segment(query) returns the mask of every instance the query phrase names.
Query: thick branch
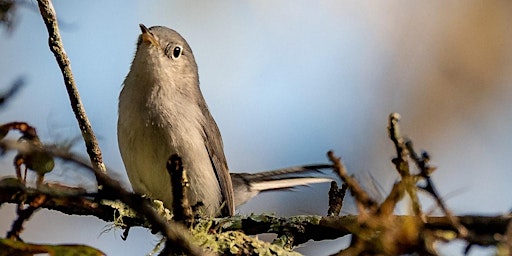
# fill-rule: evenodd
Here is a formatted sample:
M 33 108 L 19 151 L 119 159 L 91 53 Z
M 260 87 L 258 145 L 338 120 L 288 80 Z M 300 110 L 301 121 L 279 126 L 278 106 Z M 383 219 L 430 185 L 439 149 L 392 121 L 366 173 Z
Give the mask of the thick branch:
M 40 206 L 42 208 L 59 211 L 59 212 L 70 215 L 89 216 L 94 216 L 104 221 L 109 222 L 114 221 L 113 216 L 119 216 L 119 209 L 110 204 L 95 200 L 96 195 L 87 193 L 83 189 L 70 187 L 66 187 L 56 184 L 46 184 L 37 189 L 27 187 L 15 178 L 5 178 L 0 181 L 0 206 L 4 203 L 20 204 L 25 201 L 32 201 L 41 195 L 45 195 L 46 199 Z M 128 226 L 148 226 L 142 217 L 135 217 L 125 216 L 119 221 Z
M 228 218 L 216 219 L 223 231 L 236 230 L 251 235 L 266 233 L 279 233 L 288 232 L 294 236 L 296 245 L 312 240 L 318 241 L 339 238 L 361 229 L 357 215 L 341 216 L 304 216 L 280 217 L 268 215 L 252 215 L 250 216 L 235 216 Z M 23 187 L 15 178 L 0 180 L 0 203 L 20 203 L 24 198 L 29 200 L 39 195 L 45 195 L 46 200 L 40 207 L 73 215 L 85 215 L 94 216 L 107 222 L 120 221 L 128 226 L 147 226 L 147 221 L 139 215 L 135 216 L 125 216 L 115 221 L 113 216 L 119 216 L 119 208 L 108 204 L 103 204 L 101 200 L 94 200 L 92 196 L 80 190 L 46 187 L 42 190 Z M 507 227 L 511 222 L 512 216 L 480 216 L 468 215 L 458 217 L 461 224 L 468 230 L 471 235 L 465 238 L 471 243 L 485 245 L 492 245 L 498 243 L 497 234 L 506 235 Z M 426 230 L 439 231 L 457 231 L 448 217 L 428 217 L 425 226 Z M 398 222 L 405 223 L 416 216 L 394 216 Z

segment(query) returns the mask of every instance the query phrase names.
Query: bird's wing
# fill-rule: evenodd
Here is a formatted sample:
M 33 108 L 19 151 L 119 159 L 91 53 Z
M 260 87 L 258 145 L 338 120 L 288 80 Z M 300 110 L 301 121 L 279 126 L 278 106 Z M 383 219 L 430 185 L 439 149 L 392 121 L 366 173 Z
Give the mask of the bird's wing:
M 203 125 L 204 137 L 206 149 L 208 153 L 215 173 L 220 186 L 223 199 L 223 206 L 220 214 L 223 216 L 233 216 L 235 209 L 233 187 L 223 149 L 222 139 L 218 128 L 206 105 L 202 109 L 206 119 Z

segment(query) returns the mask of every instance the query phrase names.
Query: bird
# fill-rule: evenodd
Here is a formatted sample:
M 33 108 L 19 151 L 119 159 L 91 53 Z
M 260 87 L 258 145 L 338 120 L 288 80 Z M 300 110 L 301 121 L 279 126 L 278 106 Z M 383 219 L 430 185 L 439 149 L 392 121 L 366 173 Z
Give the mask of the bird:
M 242 204 L 259 193 L 264 191 L 287 188 L 319 182 L 327 182 L 327 178 L 299 177 L 284 177 L 289 174 L 307 172 L 314 168 L 295 168 L 258 174 L 240 173 L 230 173 L 224 152 L 222 139 L 219 129 L 208 108 L 199 86 L 198 68 L 191 48 L 185 39 L 175 30 L 162 26 L 147 27 L 140 23 L 141 33 L 138 38 L 136 52 L 129 71 L 124 81 L 119 97 L 117 130 L 119 150 L 130 182 L 134 192 L 162 201 L 166 208 L 172 209 L 172 199 L 170 176 L 166 168 L 167 159 L 174 154 L 180 155 L 189 180 L 188 202 L 192 205 L 202 205 L 200 210 L 204 216 L 230 216 L 234 214 L 236 206 Z
M 124 81 L 119 98 L 118 121 L 118 144 L 127 173 L 134 192 L 146 195 L 151 198 L 161 200 L 168 209 L 172 207 L 172 198 L 170 177 L 166 169 L 167 159 L 173 154 L 179 155 L 184 163 L 190 183 L 189 198 L 190 204 L 202 203 L 204 214 L 210 216 L 229 216 L 234 214 L 234 202 L 233 189 L 223 149 L 223 144 L 219 130 L 207 106 L 200 89 L 197 67 L 192 50 L 184 38 L 174 30 L 161 26 L 147 27 L 140 24 L 141 33 L 137 41 L 137 49 L 129 72 Z

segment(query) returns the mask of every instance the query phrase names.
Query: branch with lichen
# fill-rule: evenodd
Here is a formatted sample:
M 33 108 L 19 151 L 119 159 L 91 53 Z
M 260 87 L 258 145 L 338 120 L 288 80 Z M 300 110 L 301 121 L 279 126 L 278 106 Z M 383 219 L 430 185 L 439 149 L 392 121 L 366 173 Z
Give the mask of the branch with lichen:
M 273 245 L 294 247 L 310 240 L 319 241 L 336 239 L 351 234 L 360 233 L 364 226 L 357 215 L 337 216 L 302 216 L 280 217 L 264 214 L 253 214 L 248 216 L 235 216 L 227 218 L 203 219 L 195 219 L 192 242 L 199 244 L 213 250 L 223 248 L 230 243 L 239 250 L 250 248 L 253 241 L 243 235 L 254 235 L 266 233 L 274 233 L 279 235 Z M 146 219 L 122 203 L 107 199 L 98 200 L 98 195 L 88 193 L 81 189 L 65 187 L 61 185 L 49 184 L 37 189 L 25 187 L 14 178 L 6 178 L 0 181 L 0 203 L 18 203 L 24 200 L 30 201 L 37 196 L 44 195 L 46 199 L 40 208 L 55 210 L 71 215 L 81 215 L 94 216 L 104 221 L 118 223 L 119 227 L 136 226 L 152 228 Z M 457 216 L 460 222 L 470 233 L 465 239 L 473 244 L 484 245 L 496 245 L 500 243 L 499 237 L 507 237 L 507 227 L 512 224 L 512 216 L 483 216 L 469 215 L 467 216 Z M 457 230 L 452 224 L 449 218 L 445 217 L 427 217 L 422 232 L 442 235 L 444 240 L 457 238 L 456 234 Z M 410 225 L 416 221 L 414 216 L 393 216 L 393 222 L 398 228 Z M 239 242 L 246 240 L 247 244 Z M 261 244 L 259 246 L 271 246 Z M 222 237 L 221 242 L 218 237 Z
M 221 250 L 231 243 L 234 250 L 246 250 L 254 244 L 254 240 L 243 236 L 274 232 L 279 237 L 273 243 L 289 250 L 309 240 L 317 241 L 342 237 L 351 233 L 355 240 L 352 246 L 340 252 L 340 255 L 357 252 L 362 253 L 398 253 L 416 251 L 434 254 L 433 241 L 443 241 L 449 239 L 465 239 L 469 244 L 494 245 L 502 243 L 499 237 L 507 237 L 507 227 L 510 226 L 511 216 L 484 217 L 480 216 L 460 216 L 456 217 L 460 226 L 454 225 L 452 217 L 448 216 L 437 217 L 399 216 L 393 215 L 393 209 L 406 193 L 405 187 L 411 185 L 400 181 L 396 183 L 385 200 L 379 204 L 365 193 L 358 196 L 354 194 L 364 191 L 355 179 L 347 175 L 344 180 L 351 180 L 352 187 L 351 192 L 355 198 L 362 198 L 367 201 L 359 202 L 360 207 L 365 208 L 365 214 L 346 216 L 296 216 L 286 218 L 267 215 L 236 216 L 228 218 L 214 219 L 194 219 L 192 232 L 195 236 L 189 241 L 211 250 Z M 143 204 L 153 208 L 153 202 L 123 190 L 118 191 L 113 184 L 105 183 L 106 188 L 93 194 L 81 189 L 55 183 L 45 183 L 35 188 L 28 187 L 19 178 L 5 178 L 0 181 L 0 205 L 4 203 L 13 203 L 21 205 L 39 198 L 45 198 L 34 209 L 46 208 L 73 215 L 91 215 L 105 221 L 118 223 L 119 227 L 126 228 L 134 226 L 142 226 L 159 231 L 162 227 L 155 226 L 153 216 L 137 213 L 137 206 Z M 75 164 L 77 168 L 93 170 L 88 162 L 67 151 L 53 146 L 44 146 L 38 148 L 53 158 L 58 158 Z M 2 139 L 0 145 L 4 151 L 13 150 L 25 155 L 29 154 L 34 144 L 21 143 L 17 140 Z M 347 171 L 339 160 L 331 151 L 329 157 L 335 160 L 334 167 L 344 169 L 340 173 L 346 175 Z M 17 127 L 33 135 L 35 130 L 18 123 L 10 123 L 9 127 Z M 180 169 L 180 163 L 169 164 L 169 169 Z M 460 236 L 460 227 L 468 231 L 466 236 Z M 17 225 L 12 233 L 19 237 L 17 230 L 22 230 Z M 335 189 L 340 193 L 350 186 L 344 185 L 341 190 Z M 23 223 L 27 219 L 20 216 L 18 223 Z M 333 205 L 339 204 L 341 200 L 332 200 Z M 222 242 L 215 237 L 223 237 Z M 249 244 L 244 244 L 237 240 L 245 241 Z M 167 220 L 159 215 L 158 219 Z M 426 175 L 423 171 L 417 175 Z M 433 168 L 425 165 L 426 169 Z M 221 243 L 215 245 L 214 241 Z

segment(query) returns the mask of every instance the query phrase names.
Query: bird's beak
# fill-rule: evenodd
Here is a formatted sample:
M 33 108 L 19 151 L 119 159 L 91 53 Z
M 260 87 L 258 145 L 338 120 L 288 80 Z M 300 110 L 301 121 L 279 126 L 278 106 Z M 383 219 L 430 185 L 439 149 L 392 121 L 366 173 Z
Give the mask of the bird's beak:
M 153 45 L 156 46 L 160 45 L 154 36 L 151 32 L 145 25 L 141 24 L 139 24 L 142 33 L 141 35 L 143 42 L 148 42 Z

